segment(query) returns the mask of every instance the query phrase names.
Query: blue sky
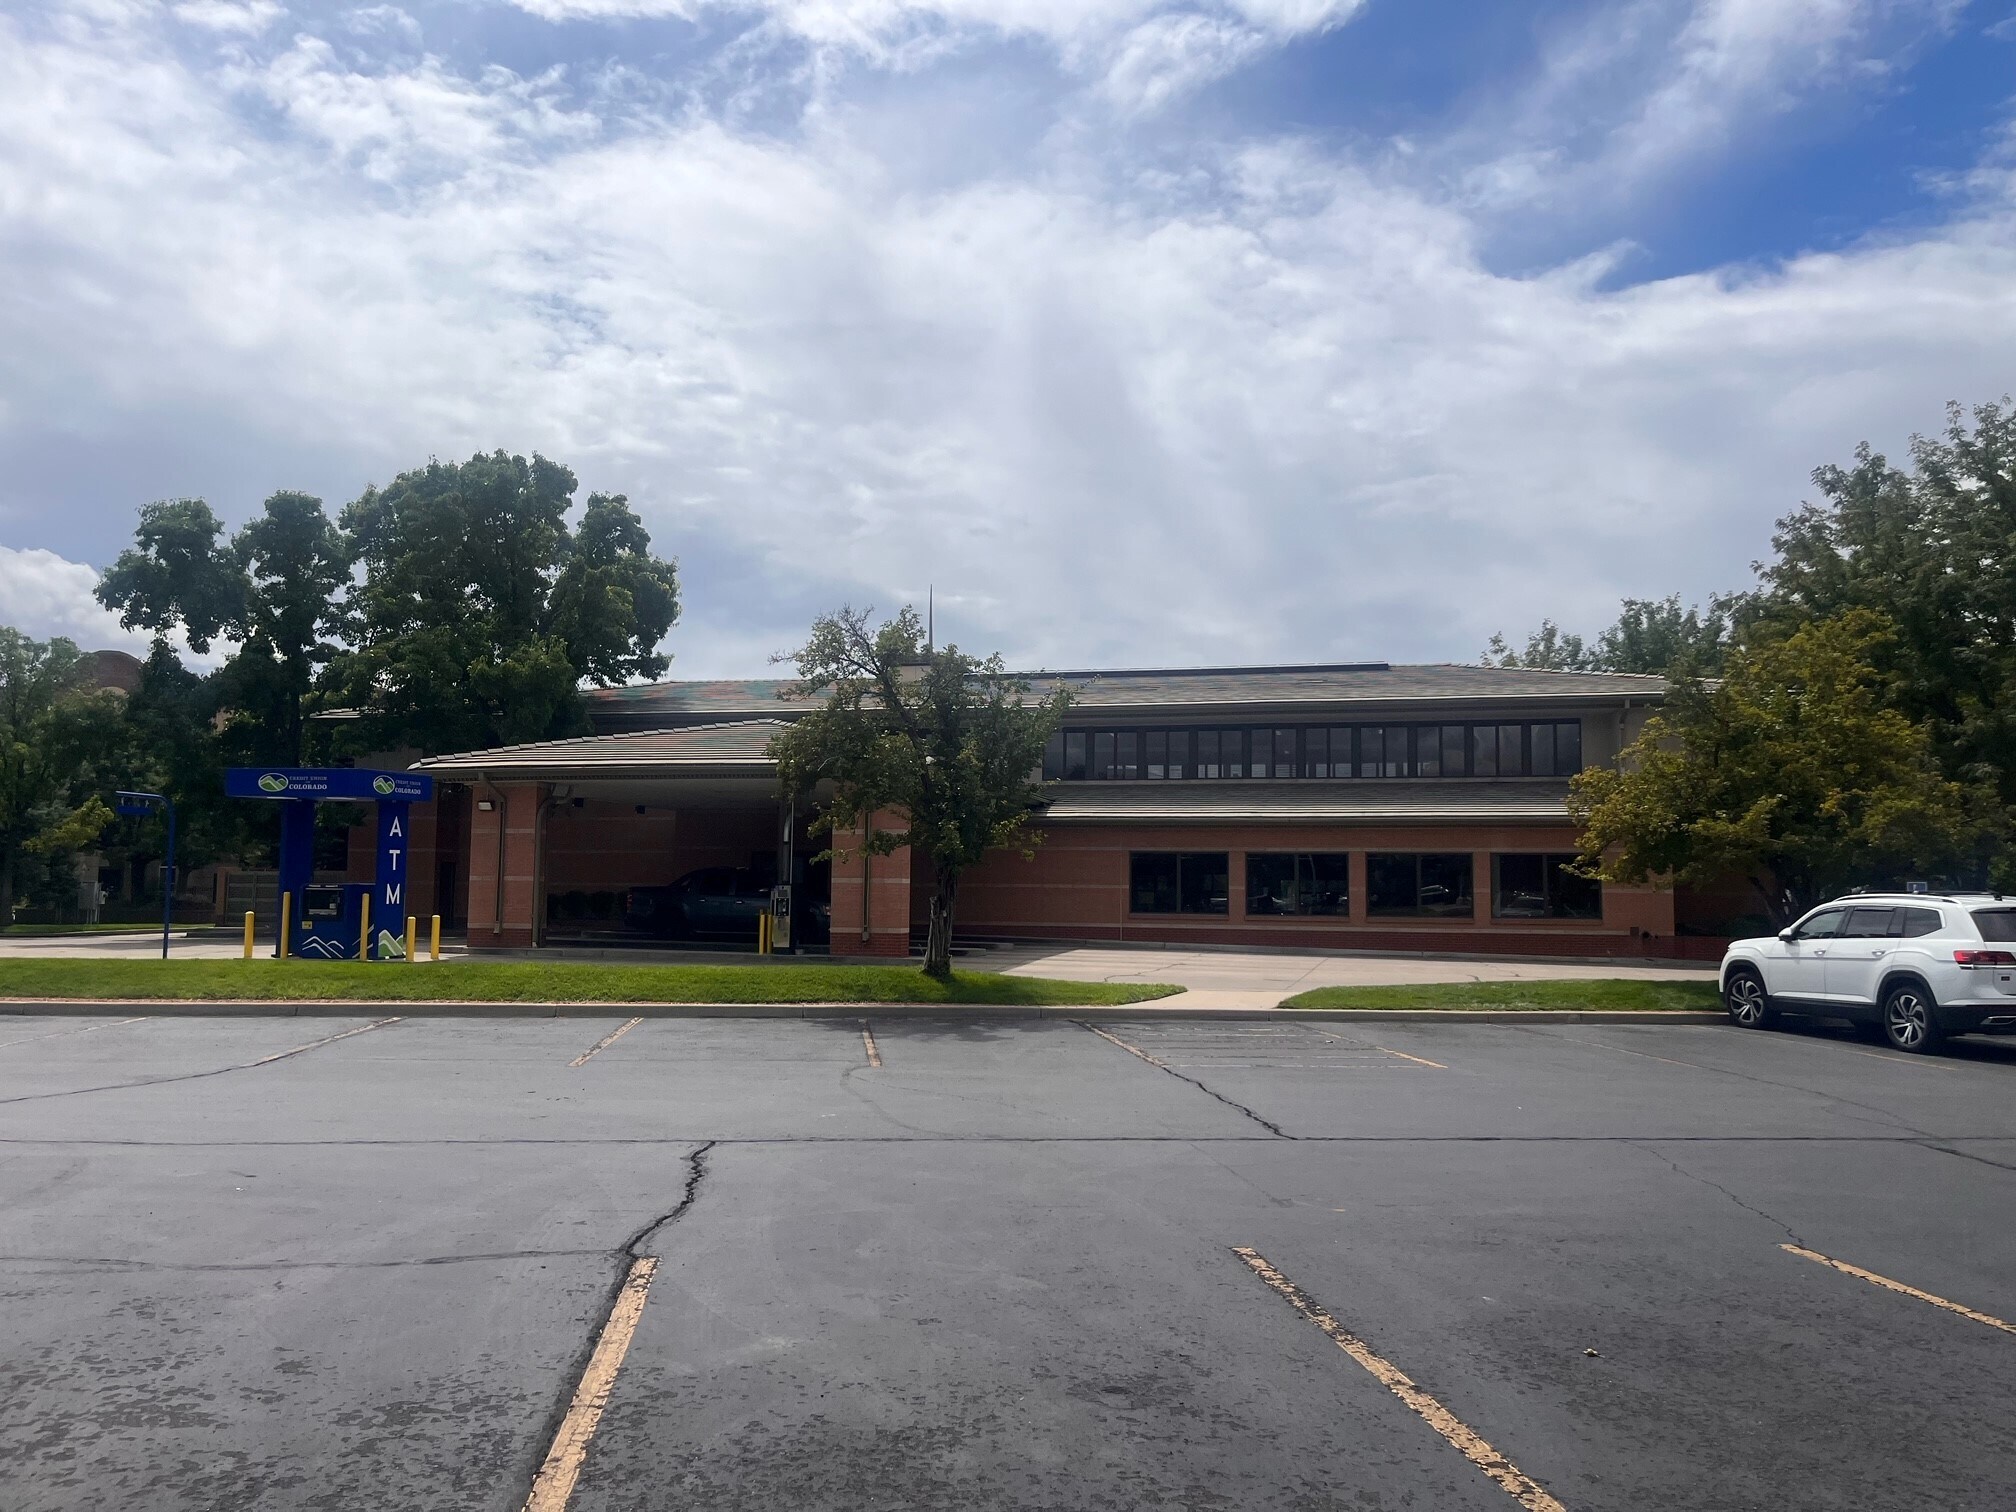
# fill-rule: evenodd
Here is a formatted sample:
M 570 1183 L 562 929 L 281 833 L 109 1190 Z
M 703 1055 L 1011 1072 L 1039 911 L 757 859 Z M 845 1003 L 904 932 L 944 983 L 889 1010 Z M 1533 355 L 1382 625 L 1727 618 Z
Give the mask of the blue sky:
M 936 584 L 941 626 L 1029 664 L 1462 659 L 1547 615 L 1593 631 L 1621 598 L 1737 587 L 1818 464 L 1941 426 L 1945 402 L 1993 400 L 2016 384 L 2016 0 L 1535 0 L 458 0 L 424 5 L 284 5 L 278 0 L 22 0 L 0 22 L 0 620 L 102 644 L 131 643 L 88 599 L 146 499 L 194 493 L 240 520 L 275 488 L 310 488 L 334 505 L 426 458 L 501 446 L 567 460 L 589 489 L 626 491 L 685 575 L 688 613 L 669 641 L 677 675 L 753 674 L 818 611 L 847 601 L 890 608 Z

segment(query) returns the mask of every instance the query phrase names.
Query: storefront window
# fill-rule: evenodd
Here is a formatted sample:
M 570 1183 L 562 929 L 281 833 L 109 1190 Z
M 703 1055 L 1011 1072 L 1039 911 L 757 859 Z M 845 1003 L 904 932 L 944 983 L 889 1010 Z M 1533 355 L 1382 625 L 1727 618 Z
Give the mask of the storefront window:
M 1310 915 L 1346 915 L 1349 911 L 1349 857 L 1343 853 L 1311 854 L 1248 854 L 1246 858 L 1246 910 L 1249 916 Z
M 1502 918 L 1601 919 L 1601 883 L 1576 875 L 1568 869 L 1576 859 L 1572 854 L 1494 854 L 1492 916 Z
M 1130 858 L 1130 909 L 1136 913 L 1228 914 L 1228 853 L 1194 853 L 1136 852 Z
M 1466 853 L 1375 853 L 1367 857 L 1368 913 L 1374 916 L 1469 917 L 1473 912 L 1472 855 Z

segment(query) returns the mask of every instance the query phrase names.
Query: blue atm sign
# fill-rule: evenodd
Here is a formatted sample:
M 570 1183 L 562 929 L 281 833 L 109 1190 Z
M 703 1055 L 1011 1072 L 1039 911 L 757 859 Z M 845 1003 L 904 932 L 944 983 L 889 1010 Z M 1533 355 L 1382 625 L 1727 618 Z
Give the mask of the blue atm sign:
M 434 796 L 432 776 L 348 768 L 248 768 L 228 768 L 225 775 L 225 793 L 230 797 L 287 799 L 414 802 L 430 800 Z

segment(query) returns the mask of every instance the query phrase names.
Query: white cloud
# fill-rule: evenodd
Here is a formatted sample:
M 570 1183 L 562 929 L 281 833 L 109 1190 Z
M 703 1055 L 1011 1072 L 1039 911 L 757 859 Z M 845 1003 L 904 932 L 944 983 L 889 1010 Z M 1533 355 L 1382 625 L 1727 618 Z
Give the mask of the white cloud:
M 1101 83 L 1101 92 L 1125 114 L 1140 114 L 1159 109 L 1176 96 L 1235 71 L 1264 48 L 1269 40 L 1264 33 L 1231 20 L 1194 14 L 1157 16 L 1131 29 L 1120 42 Z
M 340 451 L 349 488 L 425 458 L 503 444 L 572 461 L 588 486 L 625 489 L 693 576 L 732 558 L 735 591 L 696 577 L 674 646 L 687 673 L 757 673 L 748 648 L 791 645 L 811 608 L 940 592 L 941 620 L 964 642 L 1051 664 L 1473 655 L 1490 632 L 1553 616 L 1593 628 L 1623 594 L 1699 593 L 1737 583 L 1815 464 L 1938 422 L 1941 402 L 1999 393 L 2016 333 L 2016 216 L 1985 188 L 1944 227 L 1764 271 L 1702 275 L 1606 293 L 1600 256 L 1525 279 L 1490 272 L 1473 215 L 1370 163 L 1268 141 L 1195 157 L 1176 178 L 1087 152 L 945 183 L 906 182 L 829 115 L 796 139 L 740 133 L 702 113 L 658 114 L 630 99 L 583 104 L 562 78 L 464 77 L 436 59 L 367 66 L 311 38 L 218 71 L 165 54 L 146 25 L 46 37 L 0 24 L 0 208 L 14 234 L 1 250 L 0 461 L 21 436 L 68 427 L 79 447 L 120 445 L 135 415 L 177 414 L 239 452 Z M 285 109 L 290 131 L 261 136 L 236 113 L 239 100 Z M 1273 7 L 1297 26 L 1320 8 Z
M 72 561 L 46 549 L 17 550 L 0 544 L 0 623 L 37 639 L 68 638 L 86 650 L 119 649 L 145 657 L 152 640 L 148 632 L 121 628 L 118 615 L 101 607 L 93 596 L 99 572 L 88 564 Z M 218 663 L 223 647 L 213 646 L 210 656 L 194 656 L 179 632 L 169 637 L 186 661 L 205 666 Z
M 1067 67 L 1105 81 L 1104 89 L 1130 111 L 1144 108 L 1144 96 L 1162 96 L 1229 71 L 1261 48 L 1339 25 L 1362 7 L 1366 0 L 508 0 L 519 8 L 549 20 L 650 16 L 697 20 L 712 15 L 759 17 L 775 34 L 884 67 L 910 67 L 939 55 L 953 39 L 1031 38 L 1052 46 Z M 1166 59 L 1161 84 L 1129 83 L 1158 57 Z
M 1669 178 L 1768 138 L 1775 121 L 1818 97 L 1845 90 L 1867 92 L 1925 43 L 1955 26 L 1967 0 L 1629 0 L 1599 8 L 1551 41 L 1543 68 L 1507 112 L 1492 112 L 1451 145 L 1466 161 L 1461 176 L 1478 207 L 1530 214 L 1541 206 L 1570 217 L 1656 194 Z
M 190 25 L 220 33 L 258 34 L 286 11 L 276 0 L 248 0 L 244 3 L 234 3 L 230 0 L 184 0 L 172 7 L 175 18 Z

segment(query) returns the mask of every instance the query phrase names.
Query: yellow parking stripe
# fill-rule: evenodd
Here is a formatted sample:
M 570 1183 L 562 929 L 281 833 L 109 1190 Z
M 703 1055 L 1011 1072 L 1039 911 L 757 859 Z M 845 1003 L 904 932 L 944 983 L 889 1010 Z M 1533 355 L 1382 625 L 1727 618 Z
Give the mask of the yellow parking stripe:
M 1906 1284 L 1795 1244 L 1786 1243 L 1779 1246 L 1785 1251 L 1863 1280 L 1879 1287 L 1905 1295 L 2009 1334 L 2016 1335 L 2016 1325 Z
M 1101 1038 L 1152 1065 L 1166 1069 L 1165 1063 L 1153 1055 L 1125 1041 L 1093 1024 L 1083 1026 Z
M 635 1260 L 618 1294 L 567 1411 L 523 1505 L 523 1512 L 565 1512 L 639 1321 L 658 1262 L 651 1256 Z
M 578 1057 L 569 1063 L 570 1068 L 577 1068 L 583 1065 L 592 1057 L 643 1022 L 643 1018 L 639 1016 L 631 1019 L 599 1041 Z
M 0 1041 L 0 1048 L 31 1042 L 53 1037 L 63 1037 L 90 1032 L 106 1028 L 123 1026 L 145 1021 L 143 1016 L 105 1023 L 90 1025 L 78 1028 L 69 1028 L 7 1041 Z
M 1530 1512 L 1565 1512 L 1565 1507 L 1401 1371 L 1335 1320 L 1255 1250 L 1236 1246 L 1234 1252 L 1267 1284 L 1431 1426 L 1441 1436 Z
M 876 1042 L 869 1025 L 864 1021 L 861 1026 L 861 1035 L 870 1068 L 882 1068 L 882 1062 Z
M 1402 1059 L 1424 1067 L 1436 1069 L 1449 1069 L 1446 1065 L 1385 1047 L 1375 1045 L 1371 1048 L 1379 1050 L 1384 1054 Z
M 364 1033 L 404 1021 L 397 1016 L 382 1019 L 309 1042 L 309 1043 L 263 1057 L 247 1064 L 248 1068 L 262 1066 Z

